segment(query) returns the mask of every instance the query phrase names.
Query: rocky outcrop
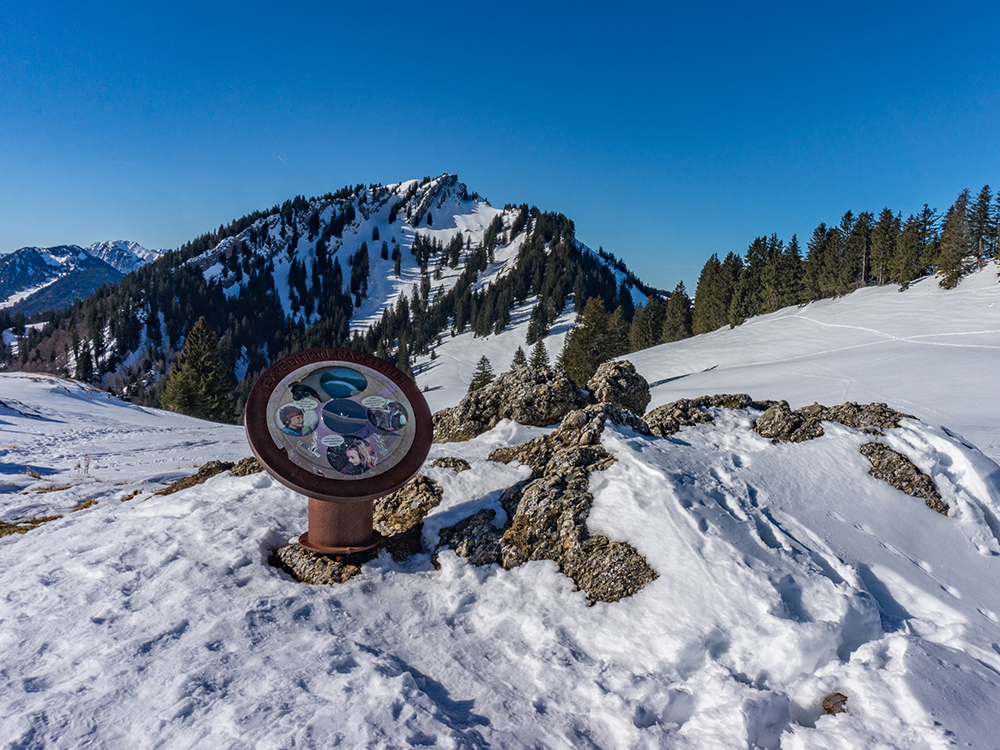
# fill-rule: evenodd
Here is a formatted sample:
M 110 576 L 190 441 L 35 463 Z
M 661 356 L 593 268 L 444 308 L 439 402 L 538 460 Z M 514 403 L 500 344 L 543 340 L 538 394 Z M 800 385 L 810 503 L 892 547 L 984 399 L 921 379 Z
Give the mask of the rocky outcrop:
M 604 362 L 599 365 L 593 377 L 588 381 L 587 386 L 593 400 L 599 403 L 608 403 L 642 417 L 651 399 L 648 381 L 637 372 L 633 364 L 626 360 Z
M 374 501 L 374 529 L 386 537 L 410 530 L 421 524 L 426 515 L 441 502 L 443 490 L 434 480 L 422 475 L 417 475 L 400 489 Z
M 650 431 L 641 418 L 612 404 L 603 403 L 570 412 L 556 431 L 518 446 L 500 449 L 490 454 L 490 459 L 506 463 L 516 460 L 533 468 L 533 477 L 505 490 L 500 499 L 509 521 L 502 530 L 493 526 L 494 510 L 485 510 L 440 533 L 441 543 L 478 565 L 497 563 L 509 569 L 532 560 L 550 559 L 586 593 L 591 602 L 612 602 L 633 594 L 657 577 L 657 573 L 631 545 L 590 533 L 586 523 L 593 501 L 589 488 L 589 473 L 608 468 L 616 460 L 600 445 L 600 435 L 608 422 L 628 427 L 647 436 Z
M 703 410 L 707 407 L 722 407 L 730 409 L 751 408 L 763 411 L 775 402 L 765 401 L 756 401 L 746 394 L 721 394 L 691 399 L 681 399 L 654 409 L 644 417 L 652 434 L 662 438 L 674 434 L 684 427 L 702 423 L 712 423 L 713 415 Z
M 300 582 L 319 585 L 325 585 L 343 583 L 361 572 L 359 565 L 345 563 L 307 550 L 296 543 L 283 546 L 274 551 L 269 559 L 269 564 L 284 570 Z
M 439 531 L 439 547 L 451 548 L 459 556 L 467 559 L 471 564 L 479 566 L 500 563 L 501 559 L 500 537 L 503 531 L 495 526 L 496 511 L 490 509 L 484 509 L 450 527 Z
M 930 477 L 923 473 L 905 456 L 880 443 L 868 443 L 861 446 L 860 451 L 872 462 L 872 469 L 868 472 L 874 477 L 882 480 L 912 496 L 924 499 L 927 506 L 947 517 L 949 507 L 942 499 L 940 494 Z
M 760 417 L 754 421 L 753 429 L 762 436 L 771 439 L 773 443 L 786 442 L 801 442 L 822 436 L 824 432 L 819 419 L 813 414 L 804 414 L 799 411 L 792 411 L 786 401 L 780 401 L 769 406 Z
M 546 426 L 557 424 L 568 412 L 585 404 L 585 398 L 561 368 L 518 368 L 505 373 L 484 387 L 465 396 L 459 405 L 434 414 L 434 442 L 453 442 L 467 440 L 493 428 L 503 419 L 510 419 L 523 425 Z
M 824 714 L 829 715 L 835 715 L 839 713 L 847 713 L 846 704 L 848 700 L 847 696 L 840 692 L 835 692 L 829 694 L 823 698 L 821 704 Z
M 467 471 L 471 469 L 469 462 L 464 459 L 444 456 L 436 459 L 431 463 L 431 467 L 452 469 L 457 472 Z
M 234 475 L 242 477 L 257 473 L 263 472 L 264 468 L 256 457 L 252 456 L 240 460 L 231 470 Z
M 754 428 L 762 436 L 771 438 L 773 442 L 799 442 L 823 436 L 822 421 L 836 422 L 872 434 L 881 435 L 883 430 L 898 427 L 901 418 L 915 418 L 910 415 L 893 410 L 884 403 L 873 403 L 861 405 L 850 401 L 830 408 L 817 403 L 792 411 L 786 401 L 772 402 L 765 412 L 755 421 Z
M 516 446 L 512 446 L 496 449 L 489 454 L 488 459 L 501 463 L 519 462 L 529 466 L 536 472 L 543 472 L 548 463 L 558 451 L 581 446 L 599 446 L 601 433 L 608 422 L 629 428 L 640 434 L 651 435 L 650 428 L 641 417 L 611 404 L 602 403 L 575 410 L 566 415 L 559 427 L 553 432 Z

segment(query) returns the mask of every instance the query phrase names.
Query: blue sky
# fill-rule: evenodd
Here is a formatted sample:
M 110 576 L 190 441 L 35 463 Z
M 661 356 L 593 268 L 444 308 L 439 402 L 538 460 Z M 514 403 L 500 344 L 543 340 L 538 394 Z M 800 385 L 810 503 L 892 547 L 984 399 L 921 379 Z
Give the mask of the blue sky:
M 819 221 L 836 222 L 846 210 L 917 212 L 925 201 L 944 211 L 963 188 L 1000 187 L 1000 10 L 995 3 L 965 3 L 959 9 L 909 3 L 757 4 L 591 3 L 169 3 L 32 3 L 8 0 L 0 11 L 0 253 L 26 246 L 131 239 L 147 247 L 173 247 L 245 214 L 300 194 L 313 197 L 355 183 L 393 182 L 451 171 L 495 205 L 526 202 L 573 218 L 580 241 L 618 254 L 648 283 L 669 290 L 682 279 L 692 293 L 701 267 L 711 253 L 743 252 L 755 236 L 772 233 L 805 241 Z

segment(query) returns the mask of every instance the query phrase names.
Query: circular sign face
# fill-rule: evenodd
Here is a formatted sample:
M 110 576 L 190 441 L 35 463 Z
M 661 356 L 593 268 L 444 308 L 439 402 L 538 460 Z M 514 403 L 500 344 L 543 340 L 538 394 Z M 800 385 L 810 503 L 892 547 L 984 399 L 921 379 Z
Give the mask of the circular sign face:
M 417 472 L 428 454 L 433 434 L 432 420 L 427 404 L 415 383 L 395 367 L 373 356 L 350 349 L 312 349 L 282 359 L 262 374 L 249 394 L 245 414 L 247 435 L 252 451 L 273 476 L 290 488 L 317 499 L 346 502 L 370 500 L 399 488 Z

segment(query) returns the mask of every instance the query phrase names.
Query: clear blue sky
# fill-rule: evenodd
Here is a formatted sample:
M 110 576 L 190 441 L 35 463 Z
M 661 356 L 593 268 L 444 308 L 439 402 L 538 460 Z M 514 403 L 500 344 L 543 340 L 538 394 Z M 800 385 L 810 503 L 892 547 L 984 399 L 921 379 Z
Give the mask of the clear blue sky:
M 691 291 L 710 253 L 743 252 L 757 234 L 797 235 L 803 243 L 819 221 L 836 222 L 846 210 L 916 212 L 925 202 L 945 210 L 963 187 L 1000 186 L 1000 7 L 995 3 L 934 4 L 894 3 L 426 3 L 43 3 L 6 0 L 0 10 L 0 253 L 26 246 L 131 239 L 147 247 L 173 247 L 240 216 L 298 195 L 319 195 L 349 183 L 382 183 L 452 172 L 495 205 L 526 202 L 573 218 L 580 241 L 614 252 L 650 284 L 669 289 L 683 279 Z

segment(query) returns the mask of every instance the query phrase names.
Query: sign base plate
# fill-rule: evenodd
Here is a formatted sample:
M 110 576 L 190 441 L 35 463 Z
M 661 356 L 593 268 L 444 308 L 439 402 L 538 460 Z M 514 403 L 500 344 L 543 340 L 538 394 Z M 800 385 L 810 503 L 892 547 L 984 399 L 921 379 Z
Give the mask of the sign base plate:
M 322 545 L 314 544 L 308 540 L 308 531 L 299 536 L 299 543 L 303 548 L 315 553 L 331 556 L 339 558 L 344 558 L 366 552 L 374 551 L 382 545 L 383 541 L 383 537 L 377 532 L 373 532 L 372 540 L 369 544 L 360 546 L 331 547 Z

